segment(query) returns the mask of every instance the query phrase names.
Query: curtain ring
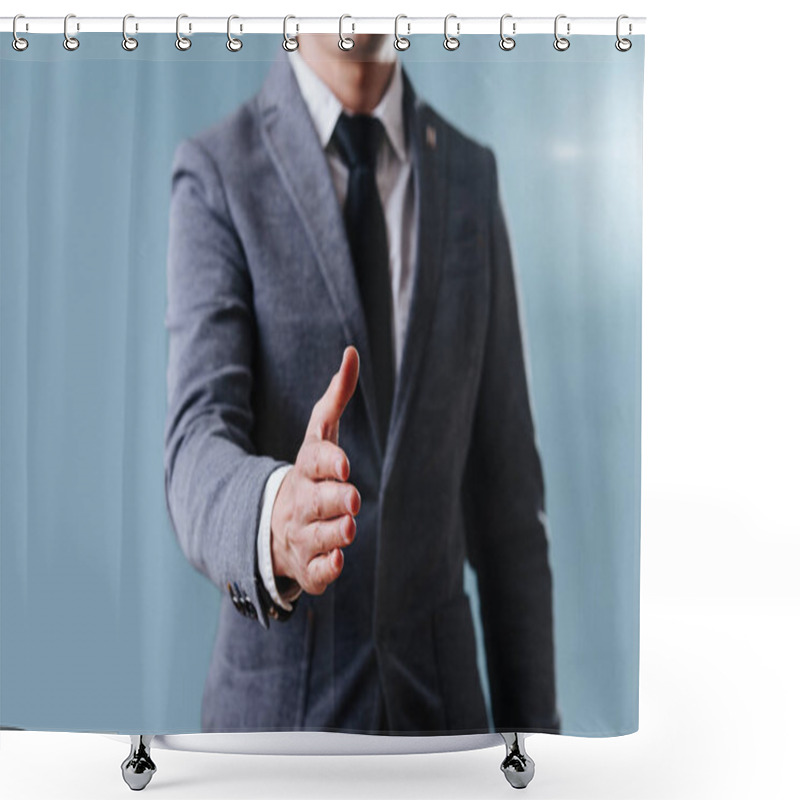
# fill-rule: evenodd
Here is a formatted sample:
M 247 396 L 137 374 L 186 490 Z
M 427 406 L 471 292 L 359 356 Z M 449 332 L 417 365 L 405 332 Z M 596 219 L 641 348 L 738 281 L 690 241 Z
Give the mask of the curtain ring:
M 192 43 L 190 39 L 181 35 L 180 28 L 180 21 L 184 18 L 188 18 L 188 14 L 179 14 L 176 19 L 176 40 L 175 44 L 176 48 L 182 51 L 186 51 L 190 48 Z
M 18 36 L 17 31 L 17 20 L 26 17 L 20 13 L 14 16 L 12 24 L 12 31 L 13 37 L 12 46 L 15 51 L 21 52 L 27 49 L 29 42 L 24 38 Z
M 121 46 L 127 51 L 134 51 L 138 46 L 138 41 L 136 38 L 128 36 L 126 27 L 128 19 L 135 17 L 131 14 L 127 14 L 123 17 L 122 26 L 122 41 Z
M 460 45 L 460 40 L 457 38 L 460 33 L 460 22 L 457 21 L 456 26 L 456 36 L 449 35 L 448 30 L 448 24 L 450 19 L 457 19 L 456 14 L 449 14 L 445 16 L 444 25 L 444 38 L 443 45 L 446 50 L 453 51 L 457 49 Z
M 555 17 L 554 28 L 555 41 L 554 42 L 554 48 L 561 52 L 566 51 L 570 46 L 570 42 L 568 38 L 560 36 L 558 30 L 558 26 L 559 20 L 568 18 L 566 14 L 560 14 Z M 567 37 L 570 33 L 570 24 L 568 21 L 567 26 Z
M 282 45 L 285 51 L 292 52 L 298 49 L 299 43 L 296 36 L 290 36 L 288 33 L 288 26 L 289 20 L 297 19 L 293 15 L 288 15 L 284 17 L 283 32 L 283 37 L 284 37 Z
M 620 24 L 622 19 L 629 19 L 628 15 L 621 15 L 617 18 L 616 25 L 616 39 L 615 46 L 618 51 L 622 52 L 626 52 L 631 49 L 632 43 L 630 39 L 620 37 Z M 632 26 L 629 22 L 628 29 L 629 36 L 632 32 Z
M 344 51 L 349 51 L 355 46 L 355 42 L 352 38 L 343 36 L 343 24 L 345 19 L 353 19 L 349 14 L 344 14 L 340 17 L 339 24 L 339 48 Z M 354 32 L 355 28 L 353 23 L 352 29 Z
M 400 19 L 407 19 L 407 15 L 401 14 L 396 16 L 395 21 L 395 37 L 394 46 L 397 51 L 406 51 L 410 46 L 410 39 L 399 36 L 399 23 Z M 410 23 L 407 23 L 407 34 L 410 34 Z
M 239 19 L 238 15 L 229 15 L 227 23 L 227 40 L 226 47 L 231 52 L 237 52 L 242 49 L 243 44 L 242 40 L 231 35 L 231 23 L 233 19 Z
M 502 50 L 507 51 L 514 49 L 516 43 L 515 39 L 509 36 L 504 33 L 504 23 L 506 19 L 512 18 L 512 14 L 503 14 L 500 19 L 500 40 L 499 45 Z M 516 23 L 512 21 L 512 34 L 516 34 Z
M 79 40 L 75 37 L 70 36 L 68 33 L 68 22 L 70 18 L 75 18 L 76 14 L 67 14 L 64 19 L 64 38 L 63 47 L 69 51 L 75 51 L 79 46 Z

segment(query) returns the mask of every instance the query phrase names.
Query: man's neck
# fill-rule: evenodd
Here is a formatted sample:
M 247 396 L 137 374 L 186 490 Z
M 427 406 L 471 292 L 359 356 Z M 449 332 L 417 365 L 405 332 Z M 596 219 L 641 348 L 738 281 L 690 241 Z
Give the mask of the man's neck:
M 305 62 L 330 89 L 345 109 L 351 113 L 370 113 L 379 103 L 388 86 L 395 68 L 395 62 L 391 60 L 358 61 L 344 53 L 342 58 L 333 58 L 327 54 L 307 47 L 302 56 Z

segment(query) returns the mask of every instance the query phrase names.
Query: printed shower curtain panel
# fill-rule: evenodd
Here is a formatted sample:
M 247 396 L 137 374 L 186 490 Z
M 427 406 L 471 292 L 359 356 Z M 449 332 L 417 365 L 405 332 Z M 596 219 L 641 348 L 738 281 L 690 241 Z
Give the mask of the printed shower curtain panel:
M 354 50 L 342 52 L 335 37 L 301 35 L 299 49 L 286 53 L 280 36 L 252 37 L 235 53 L 216 35 L 197 35 L 182 53 L 171 34 L 148 35 L 129 53 L 114 34 L 87 34 L 71 53 L 57 36 L 32 34 L 26 51 L 0 48 L 1 395 L 0 723 L 7 728 L 133 734 L 314 731 L 425 736 L 517 731 L 605 737 L 633 732 L 638 724 L 640 437 L 642 36 L 627 53 L 614 48 L 614 36 L 579 36 L 561 53 L 548 36 L 529 36 L 505 53 L 494 36 L 470 36 L 450 53 L 436 36 L 419 36 L 399 54 L 388 37 L 358 37 Z

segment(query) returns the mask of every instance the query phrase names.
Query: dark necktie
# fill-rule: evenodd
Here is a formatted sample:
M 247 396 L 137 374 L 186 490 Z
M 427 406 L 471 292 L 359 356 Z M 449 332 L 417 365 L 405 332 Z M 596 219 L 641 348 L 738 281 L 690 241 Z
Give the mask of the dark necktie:
M 370 355 L 374 373 L 381 442 L 386 442 L 394 388 L 394 365 L 392 335 L 392 298 L 386 225 L 376 182 L 375 169 L 377 155 L 383 133 L 383 126 L 377 118 L 363 114 L 349 115 L 341 113 L 333 133 L 333 138 L 349 171 L 347 194 L 344 213 L 347 236 L 358 282 L 362 305 L 368 330 Z

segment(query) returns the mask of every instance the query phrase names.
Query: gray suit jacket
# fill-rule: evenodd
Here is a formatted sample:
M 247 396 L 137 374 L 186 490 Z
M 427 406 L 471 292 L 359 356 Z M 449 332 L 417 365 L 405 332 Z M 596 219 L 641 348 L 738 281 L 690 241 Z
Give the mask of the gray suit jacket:
M 202 706 L 203 731 L 260 731 L 304 728 L 364 732 L 380 729 L 406 733 L 485 732 L 489 725 L 477 667 L 474 627 L 462 580 L 465 557 L 477 571 L 494 722 L 498 731 L 556 730 L 550 569 L 543 517 L 543 482 L 529 402 L 511 259 L 492 152 L 463 136 L 416 96 L 404 72 L 404 105 L 414 167 L 419 243 L 407 335 L 384 453 L 377 434 L 373 376 L 365 324 L 342 218 L 327 163 L 285 54 L 273 64 L 259 93 L 218 124 L 180 143 L 174 158 L 168 257 L 168 404 L 165 443 L 166 496 L 172 524 L 186 558 L 224 592 Z M 351 479 L 363 498 L 354 543 L 346 549 L 343 573 L 320 597 L 302 595 L 287 622 L 270 620 L 257 565 L 256 539 L 262 492 L 271 470 L 296 458 L 313 404 L 322 395 L 348 344 L 357 346 L 362 362 L 358 387 L 340 422 L 340 442 L 351 462 Z

